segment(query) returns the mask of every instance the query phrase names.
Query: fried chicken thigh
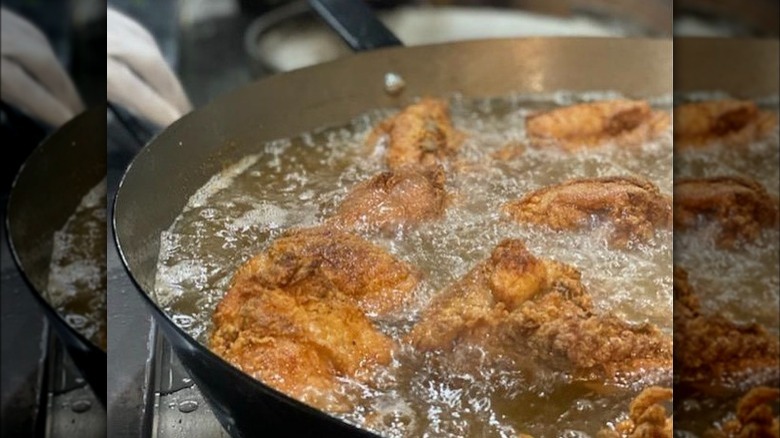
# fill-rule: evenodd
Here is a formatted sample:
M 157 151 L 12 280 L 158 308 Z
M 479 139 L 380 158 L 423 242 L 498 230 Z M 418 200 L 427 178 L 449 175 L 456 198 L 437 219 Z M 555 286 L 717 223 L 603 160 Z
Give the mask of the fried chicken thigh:
M 420 351 L 449 351 L 462 344 L 478 345 L 497 355 L 508 355 L 523 360 L 537 361 L 540 365 L 570 373 L 578 379 L 611 379 L 623 372 L 628 373 L 642 369 L 665 369 L 671 367 L 671 340 L 652 325 L 632 326 L 611 315 L 594 315 L 590 297 L 580 281 L 579 272 L 567 265 L 534 257 L 519 240 L 505 240 L 496 247 L 489 259 L 473 268 L 465 277 L 436 297 L 406 339 Z
M 356 235 L 326 226 L 293 230 L 278 239 L 263 253 L 255 257 L 242 266 L 236 274 L 234 282 L 252 282 L 286 290 L 295 293 L 300 289 L 309 294 L 316 294 L 320 290 L 336 290 L 352 299 L 364 312 L 381 316 L 400 308 L 419 282 L 419 273 L 409 265 L 396 259 L 385 251 Z
M 604 177 L 573 180 L 534 191 L 515 201 L 509 201 L 502 208 L 515 222 L 545 225 L 556 231 L 582 228 L 588 226 L 593 215 L 610 221 L 614 227 L 610 243 L 614 247 L 625 247 L 632 241 L 647 242 L 653 237 L 655 228 L 670 228 L 672 223 L 672 205 L 670 197 L 661 194 L 657 187 L 647 180 L 631 177 Z
M 413 228 L 424 222 L 443 217 L 447 196 L 444 188 L 445 176 L 442 168 L 438 166 L 425 169 L 415 169 L 408 166 L 403 168 L 381 173 L 355 186 L 339 206 L 335 214 L 330 220 L 340 226 L 371 230 L 376 229 L 391 235 L 400 229 Z
M 372 144 L 383 138 L 387 139 L 386 163 L 392 171 L 408 165 L 425 167 L 440 164 L 457 153 L 463 135 L 455 130 L 451 122 L 447 103 L 439 99 L 427 98 L 404 108 L 401 112 L 379 124 L 369 136 L 367 143 Z
M 296 398 L 331 411 L 345 409 L 345 402 L 337 396 L 338 378 L 345 377 L 365 381 L 372 366 L 389 362 L 396 343 L 375 328 L 365 313 L 381 314 L 397 309 L 409 295 L 418 282 L 417 273 L 379 248 L 354 235 L 324 227 L 291 231 L 276 240 L 267 251 L 255 257 L 242 266 L 234 276 L 227 294 L 219 304 L 213 317 L 214 327 L 210 340 L 212 350 L 247 373 Z
M 777 128 L 777 116 L 774 112 L 760 110 L 753 102 L 734 100 L 720 100 L 683 104 L 674 108 L 674 145 L 681 148 L 700 147 L 716 142 L 737 146 L 745 146 L 764 137 Z
M 629 407 L 629 419 L 618 423 L 615 429 L 602 430 L 597 436 L 601 438 L 616 438 L 620 437 L 633 438 L 671 438 L 673 434 L 673 419 L 667 412 L 664 403 L 672 400 L 673 394 L 672 389 L 653 386 L 644 389 L 631 403 Z
M 210 342 L 213 351 L 245 372 L 271 386 L 301 401 L 332 411 L 348 410 L 348 404 L 337 395 L 338 377 L 349 377 L 365 381 L 365 374 L 375 365 L 389 363 L 395 344 L 391 339 L 379 332 L 353 302 L 337 291 L 317 290 L 317 296 L 269 288 L 245 279 L 235 281 L 214 314 L 214 329 Z
M 674 332 L 675 354 L 675 373 L 679 375 L 681 381 L 696 383 L 716 384 L 748 379 L 763 375 L 770 379 L 777 379 L 780 368 L 780 345 L 777 338 L 768 333 L 764 327 L 758 324 L 740 325 L 733 322 L 719 313 L 705 314 L 700 311 L 698 299 L 688 281 L 687 273 L 679 267 L 675 267 L 674 276 Z
M 764 228 L 777 227 L 779 215 L 777 199 L 770 196 L 763 186 L 755 181 L 739 177 L 726 176 L 702 179 L 686 179 L 676 182 L 674 186 L 674 227 L 681 230 L 695 226 L 700 215 L 717 221 L 721 227 L 721 231 L 716 237 L 717 244 L 722 247 L 733 247 L 739 240 L 754 241 Z
M 669 127 L 669 116 L 666 112 L 654 111 L 645 101 L 611 100 L 598 102 L 578 104 L 531 115 L 526 118 L 526 130 L 532 146 L 537 147 L 557 147 L 570 152 L 582 149 L 597 147 L 611 143 L 623 146 L 638 145 L 655 137 Z

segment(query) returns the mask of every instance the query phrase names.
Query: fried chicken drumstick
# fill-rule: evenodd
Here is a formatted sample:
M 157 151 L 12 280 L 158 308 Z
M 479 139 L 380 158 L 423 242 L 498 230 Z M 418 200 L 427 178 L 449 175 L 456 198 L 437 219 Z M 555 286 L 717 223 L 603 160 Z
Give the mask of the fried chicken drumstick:
M 532 147 L 557 147 L 570 152 L 582 149 L 597 147 L 612 143 L 623 146 L 638 145 L 655 137 L 669 127 L 669 116 L 666 112 L 654 111 L 645 101 L 615 100 L 578 104 L 531 115 L 526 118 L 526 130 Z
M 392 170 L 411 165 L 425 167 L 440 164 L 457 153 L 462 136 L 452 125 L 449 114 L 449 108 L 445 101 L 438 99 L 427 98 L 421 100 L 417 103 L 410 105 L 394 116 L 380 123 L 369 136 L 367 143 L 372 145 L 382 138 L 387 138 L 386 164 Z
M 754 102 L 727 99 L 723 100 L 690 103 L 677 106 L 674 110 L 674 144 L 676 148 L 682 148 L 701 147 L 716 142 L 737 146 L 744 146 L 761 139 L 777 128 L 777 116 L 774 112 L 760 110 Z
M 657 187 L 649 181 L 633 177 L 604 177 L 600 178 L 578 179 L 547 187 L 534 191 L 515 201 L 509 201 L 502 208 L 515 222 L 545 225 L 556 231 L 576 229 L 588 226 L 590 218 L 594 215 L 610 221 L 614 227 L 610 243 L 613 247 L 624 248 L 632 241 L 647 242 L 652 238 L 656 228 L 670 228 L 672 223 L 672 205 L 670 197 L 661 194 Z
M 343 376 L 365 381 L 371 366 L 389 363 L 395 343 L 373 326 L 366 313 L 382 314 L 397 309 L 417 284 L 418 276 L 408 265 L 395 259 L 381 249 L 353 235 L 324 227 L 288 232 L 273 243 L 267 251 L 252 258 L 237 271 L 225 296 L 219 304 L 213 317 L 214 327 L 210 340 L 212 350 L 247 373 L 291 396 L 321 408 L 333 411 L 344 409 L 344 403 L 337 394 L 338 378 Z
M 722 228 L 715 240 L 719 246 L 727 248 L 733 247 L 738 241 L 753 241 L 759 236 L 762 229 L 778 226 L 778 200 L 770 196 L 764 187 L 756 181 L 734 176 L 725 176 L 700 179 L 684 179 L 674 183 L 674 228 L 682 230 L 696 226 L 699 216 L 715 219 Z
M 341 227 L 362 230 L 378 230 L 386 234 L 392 234 L 401 230 L 416 227 L 425 222 L 441 218 L 444 212 L 447 200 L 445 188 L 446 177 L 443 164 L 456 154 L 462 137 L 452 126 L 447 103 L 443 100 L 427 98 L 406 107 L 402 111 L 379 124 L 370 135 L 366 143 L 373 145 L 383 139 L 388 143 L 385 158 L 388 170 L 356 185 L 342 202 L 330 221 Z
M 476 266 L 463 278 L 436 297 L 407 337 L 407 341 L 421 351 L 449 351 L 462 344 L 478 345 L 497 355 L 510 355 L 519 359 L 536 361 L 543 366 L 567 372 L 582 379 L 614 379 L 620 373 L 629 373 L 643 369 L 669 369 L 672 361 L 671 339 L 652 325 L 633 326 L 612 315 L 598 315 L 593 312 L 590 297 L 581 283 L 579 272 L 570 266 L 547 260 L 541 260 L 529 253 L 520 240 L 505 240 L 495 248 L 489 259 Z

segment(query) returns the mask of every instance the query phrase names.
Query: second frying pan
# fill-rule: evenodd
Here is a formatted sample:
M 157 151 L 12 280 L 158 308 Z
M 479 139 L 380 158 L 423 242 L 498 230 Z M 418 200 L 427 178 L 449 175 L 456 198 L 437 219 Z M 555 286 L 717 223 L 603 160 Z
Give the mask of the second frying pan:
M 105 178 L 106 172 L 105 147 L 105 126 L 106 108 L 99 106 L 78 116 L 61 127 L 32 152 L 19 171 L 12 185 L 8 202 L 6 227 L 14 259 L 30 285 L 34 295 L 76 365 L 99 399 L 105 404 L 106 396 L 106 351 L 69 324 L 52 303 L 47 292 L 54 236 L 74 213 L 85 195 Z M 94 254 L 96 264 L 105 263 L 105 252 Z

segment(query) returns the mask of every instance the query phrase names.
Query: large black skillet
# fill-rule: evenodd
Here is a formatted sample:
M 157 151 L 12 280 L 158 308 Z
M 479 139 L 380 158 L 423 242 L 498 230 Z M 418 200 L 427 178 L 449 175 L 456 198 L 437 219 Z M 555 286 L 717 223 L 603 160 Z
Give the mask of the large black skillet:
M 48 301 L 46 291 L 51 257 L 53 236 L 74 212 L 84 196 L 106 176 L 105 140 L 106 136 L 106 106 L 98 106 L 81 114 L 58 129 L 35 149 L 20 168 L 10 190 L 7 209 L 6 228 L 13 257 L 35 297 L 66 349 L 97 397 L 105 406 L 106 396 L 106 352 L 67 323 Z
M 261 80 L 228 94 L 191 113 L 171 125 L 138 153 L 126 172 L 115 197 L 113 221 L 115 238 L 123 261 L 160 328 L 211 405 L 223 427 L 234 436 L 248 437 L 271 436 L 310 437 L 374 435 L 293 399 L 248 376 L 220 358 L 180 328 L 157 303 L 154 286 L 161 233 L 171 225 L 190 197 L 213 175 L 246 155 L 257 153 L 263 143 L 322 127 L 340 125 L 363 112 L 377 108 L 402 106 L 421 96 L 450 96 L 457 93 L 467 98 L 503 96 L 513 93 L 538 93 L 565 90 L 575 91 L 614 90 L 636 98 L 672 94 L 672 43 L 666 40 L 643 40 L 564 38 L 558 39 L 501 39 L 409 48 L 389 47 Z M 397 40 L 365 18 L 365 10 L 343 14 L 334 4 L 344 6 L 345 0 L 311 2 L 355 49 L 397 45 Z M 406 86 L 388 94 L 384 82 L 388 73 L 394 73 L 404 79 Z M 184 293 L 199 294 L 196 289 Z

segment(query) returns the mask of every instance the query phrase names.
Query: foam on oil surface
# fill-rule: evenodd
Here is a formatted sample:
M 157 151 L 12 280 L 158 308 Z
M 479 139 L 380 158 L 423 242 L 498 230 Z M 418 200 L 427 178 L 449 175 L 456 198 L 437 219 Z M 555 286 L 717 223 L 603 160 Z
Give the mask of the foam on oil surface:
M 698 296 L 703 311 L 709 313 L 719 312 L 729 319 L 741 324 L 760 323 L 771 333 L 780 332 L 780 317 L 777 312 L 780 301 L 780 257 L 778 250 L 780 235 L 777 229 L 765 230 L 755 242 L 747 243 L 742 242 L 732 249 L 717 248 L 715 238 L 720 229 L 716 222 L 703 220 L 697 228 L 676 232 L 674 253 L 675 263 L 688 271 L 690 284 Z M 780 171 L 777 165 L 780 154 L 780 141 L 776 132 L 743 148 L 731 145 L 713 144 L 700 148 L 678 150 L 674 162 L 674 178 L 704 178 L 720 176 L 739 176 L 755 180 L 763 185 L 772 196 L 777 196 L 780 185 Z M 698 392 L 686 398 L 678 397 L 679 410 L 675 423 L 675 432 L 687 437 L 706 436 L 710 429 L 725 418 L 733 418 L 738 400 L 750 388 L 767 383 L 778 385 L 767 381 L 767 375 L 757 373 L 748 379 L 736 383 L 735 387 L 710 393 Z M 685 100 L 707 100 L 730 97 L 725 94 L 704 93 L 696 95 L 685 96 Z M 755 102 L 764 110 L 778 111 L 777 96 Z
M 50 303 L 66 320 L 73 328 L 98 345 L 104 342 L 106 326 L 106 193 L 106 180 L 104 179 L 84 196 L 74 213 L 70 216 L 62 228 L 53 234 L 52 251 L 46 294 Z
M 670 231 L 658 231 L 652 242 L 623 252 L 608 249 L 609 224 L 597 224 L 592 231 L 556 233 L 541 227 L 517 225 L 502 219 L 499 206 L 534 189 L 574 178 L 614 175 L 638 175 L 652 180 L 666 195 L 672 191 L 672 159 L 671 132 L 641 147 L 629 149 L 610 147 L 573 154 L 556 151 L 527 149 L 512 159 L 499 160 L 492 153 L 509 145 L 522 145 L 525 138 L 524 119 L 530 112 L 584 100 L 598 100 L 618 96 L 614 93 L 558 94 L 471 101 L 455 97 L 450 101 L 454 125 L 467 134 L 456 167 L 448 172 L 447 189 L 454 199 L 442 220 L 387 239 L 370 234 L 365 237 L 426 273 L 413 304 L 405 312 L 380 323 L 380 329 L 396 338 L 406 333 L 434 294 L 456 281 L 490 253 L 499 241 L 509 237 L 523 238 L 530 251 L 540 257 L 562 261 L 578 268 L 599 309 L 613 312 L 631 322 L 651 321 L 667 331 L 671 330 L 672 250 Z M 155 291 L 159 302 L 185 330 L 206 344 L 213 310 L 222 297 L 233 271 L 289 227 L 314 225 L 330 214 L 354 184 L 384 170 L 381 153 L 362 144 L 371 127 L 392 112 L 375 110 L 344 127 L 317 131 L 296 138 L 259 145 L 260 152 L 213 178 L 193 199 L 162 237 Z M 392 436 L 512 436 L 519 431 L 536 435 L 591 434 L 623 417 L 636 388 L 607 389 L 565 384 L 565 376 L 551 375 L 529 381 L 522 372 L 494 364 L 474 367 L 469 365 L 480 361 L 484 354 L 474 347 L 458 353 L 460 360 L 447 360 L 434 354 L 422 355 L 403 349 L 396 357 L 392 366 L 380 371 L 373 386 L 345 385 L 358 407 L 345 418 Z M 653 103 L 668 106 L 669 98 L 662 98 Z

